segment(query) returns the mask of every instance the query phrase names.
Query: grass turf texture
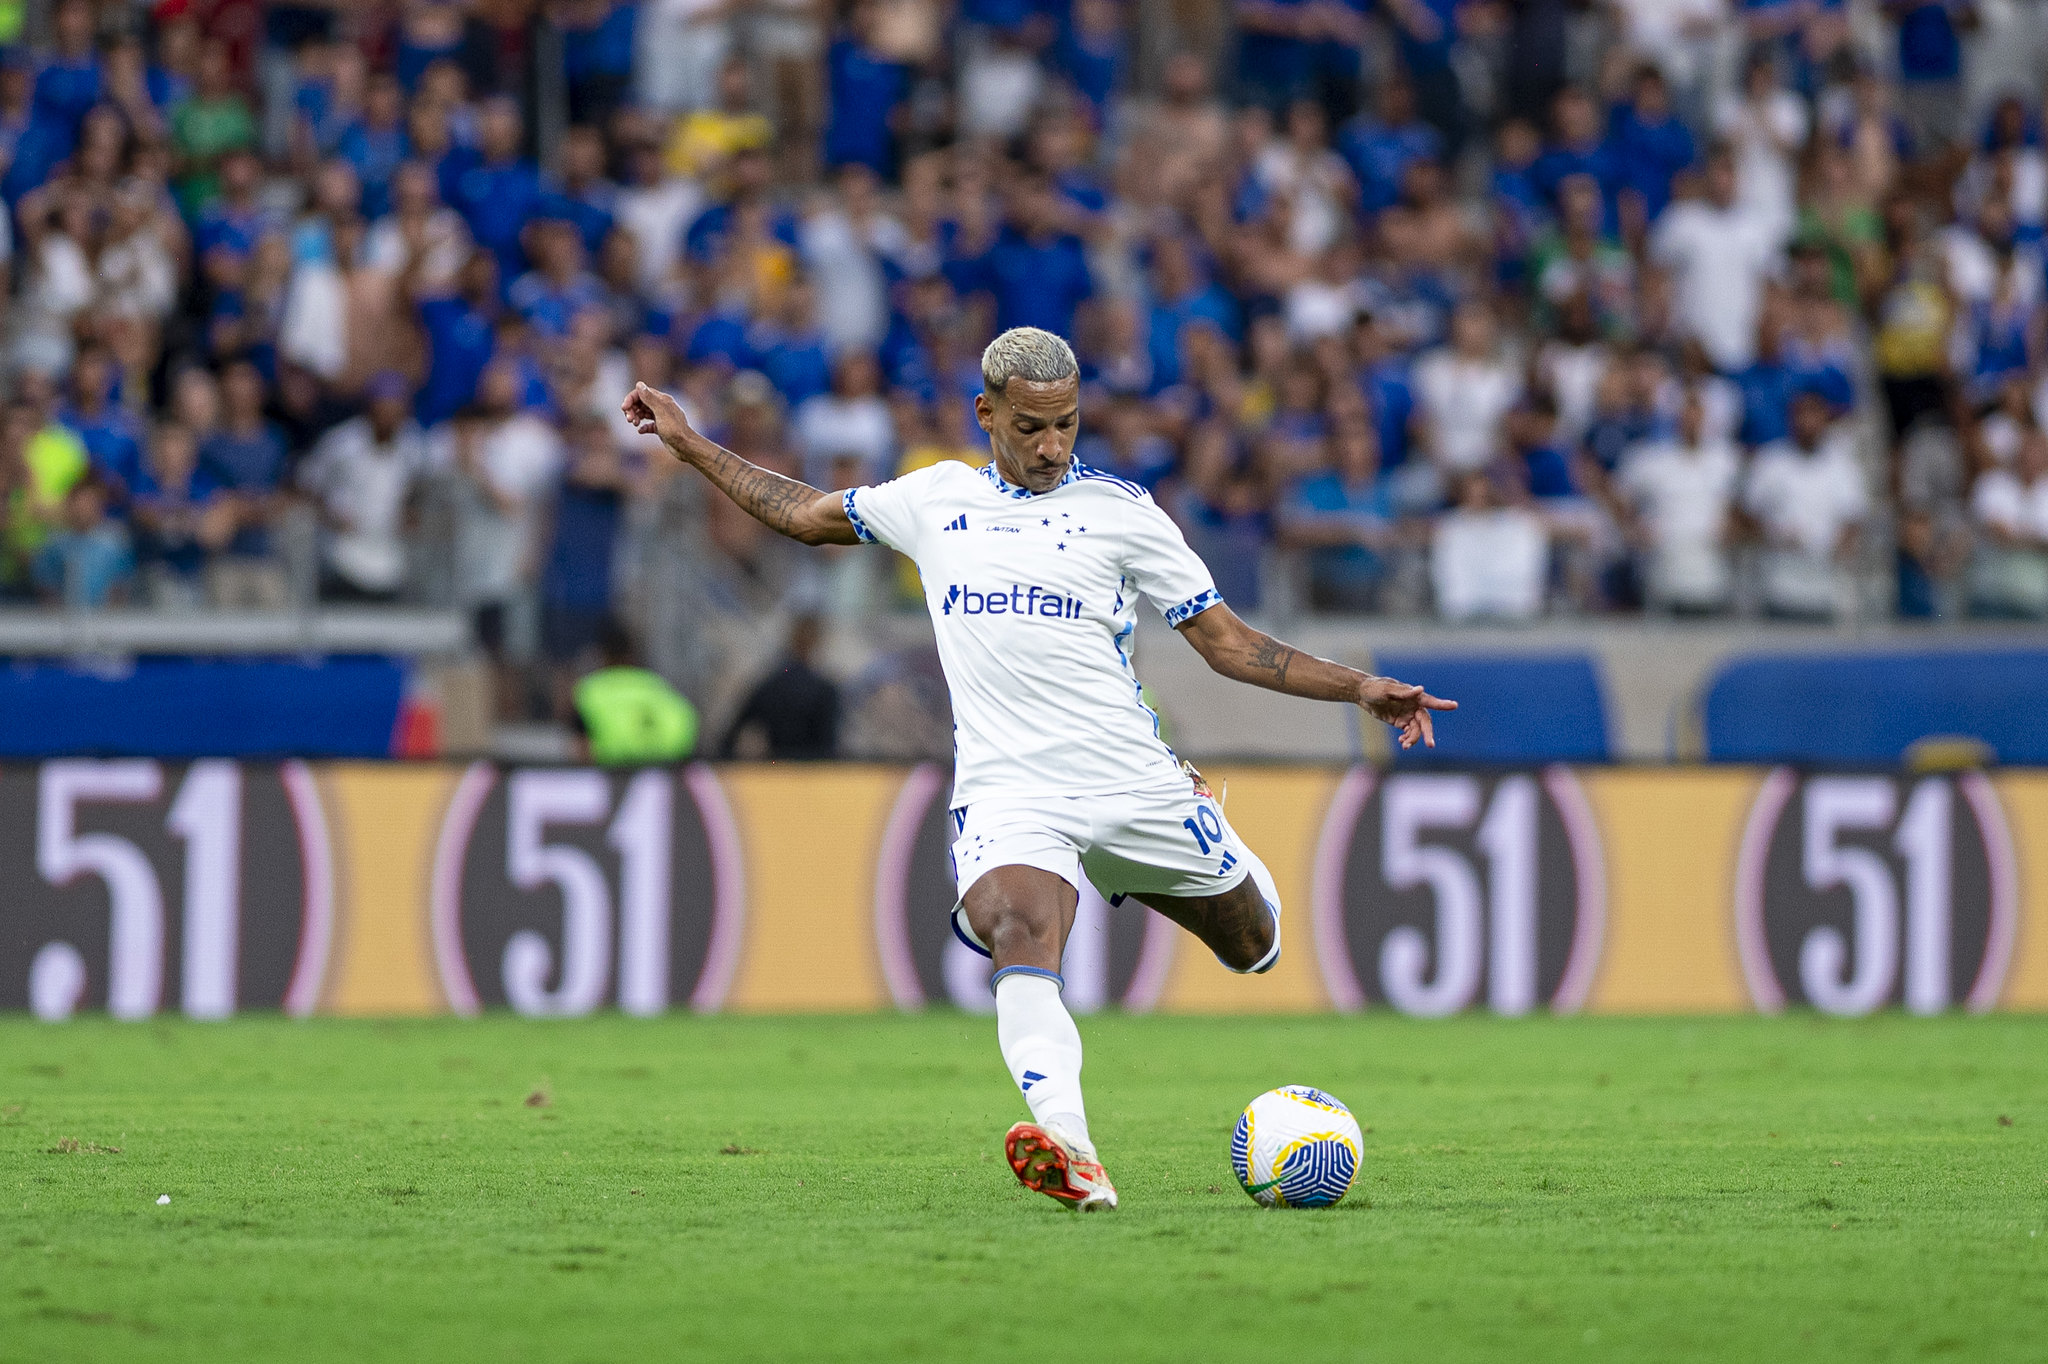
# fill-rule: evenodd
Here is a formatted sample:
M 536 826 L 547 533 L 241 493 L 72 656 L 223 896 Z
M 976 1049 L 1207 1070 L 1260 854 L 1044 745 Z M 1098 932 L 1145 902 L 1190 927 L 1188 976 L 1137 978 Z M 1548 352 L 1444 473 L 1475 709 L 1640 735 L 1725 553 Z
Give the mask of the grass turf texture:
M 1002 1074 L 989 1020 L 933 1014 L 882 1018 L 414 1022 L 0 1023 L 0 1360 L 759 1359 L 1819 1359 L 2040 1358 L 2048 1344 L 2048 1019 L 1502 1020 L 1100 1018 L 1084 1021 L 1093 1122 L 1124 1208 L 1081 1218 L 1016 1187 L 998 1151 L 1003 1130 L 1026 1110 Z M 1237 1188 L 1226 1163 L 1230 1123 L 1254 1092 L 1281 1082 L 1315 1082 L 1350 1102 L 1368 1131 L 1352 1198 L 1333 1211 L 1261 1211 Z

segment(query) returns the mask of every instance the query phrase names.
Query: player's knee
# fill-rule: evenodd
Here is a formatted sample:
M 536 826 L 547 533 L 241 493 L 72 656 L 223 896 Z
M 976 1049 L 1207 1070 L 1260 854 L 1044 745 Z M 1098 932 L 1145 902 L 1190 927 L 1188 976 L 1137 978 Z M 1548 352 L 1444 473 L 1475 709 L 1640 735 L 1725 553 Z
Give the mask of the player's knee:
M 986 928 L 978 930 L 986 942 L 994 960 L 999 964 L 1035 964 L 1049 955 L 1055 969 L 1060 957 L 1058 916 L 1037 912 L 1027 907 L 1004 905 L 994 911 Z
M 1219 953 L 1219 957 L 1230 970 L 1240 973 L 1263 973 L 1271 968 L 1279 959 L 1277 914 L 1261 899 L 1236 940 Z

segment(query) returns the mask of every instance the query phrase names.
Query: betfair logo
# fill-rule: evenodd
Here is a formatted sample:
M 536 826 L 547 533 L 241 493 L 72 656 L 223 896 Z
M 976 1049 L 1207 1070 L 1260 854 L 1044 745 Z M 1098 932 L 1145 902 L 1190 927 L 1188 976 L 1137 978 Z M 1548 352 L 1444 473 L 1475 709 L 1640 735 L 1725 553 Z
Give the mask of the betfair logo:
M 950 616 L 956 613 L 965 616 L 990 615 L 1011 615 L 1070 620 L 1082 619 L 1082 601 L 1038 586 L 1026 587 L 1014 584 L 1006 592 L 998 590 L 979 591 L 962 584 L 951 584 L 941 605 L 942 615 Z

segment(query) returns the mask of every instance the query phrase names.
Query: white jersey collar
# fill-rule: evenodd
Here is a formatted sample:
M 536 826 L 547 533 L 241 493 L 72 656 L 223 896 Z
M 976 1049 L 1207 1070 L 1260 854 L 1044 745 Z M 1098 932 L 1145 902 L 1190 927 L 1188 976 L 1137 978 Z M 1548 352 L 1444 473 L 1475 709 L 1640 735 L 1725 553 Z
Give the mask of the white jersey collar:
M 1020 499 L 1040 495 L 1025 486 L 1009 484 L 997 471 L 995 461 L 991 461 L 980 467 L 981 474 L 1000 492 L 1006 496 Z M 1076 482 L 1080 476 L 1080 462 L 1073 458 L 1066 473 L 1054 489 L 1045 490 L 1049 492 Z

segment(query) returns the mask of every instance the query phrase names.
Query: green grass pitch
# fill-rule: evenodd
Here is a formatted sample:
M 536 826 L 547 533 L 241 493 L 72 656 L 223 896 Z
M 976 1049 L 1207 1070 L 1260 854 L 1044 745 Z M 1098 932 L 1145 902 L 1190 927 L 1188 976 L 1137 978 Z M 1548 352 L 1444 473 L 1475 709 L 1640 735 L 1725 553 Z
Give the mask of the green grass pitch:
M 1024 1106 L 1002 1073 L 990 1020 L 939 1012 L 917 1017 L 418 1022 L 0 1024 L 0 1360 L 1047 1360 L 2043 1359 L 2048 1349 L 2048 1019 L 1500 1020 L 1098 1018 L 1084 1021 L 1093 1126 L 1125 1204 L 1117 1213 L 1079 1217 L 1015 1186 L 998 1145 Z M 1261 1211 L 1236 1186 L 1227 1165 L 1228 1131 L 1242 1103 L 1284 1082 L 1315 1082 L 1349 1101 L 1368 1131 L 1360 1181 L 1337 1210 Z

